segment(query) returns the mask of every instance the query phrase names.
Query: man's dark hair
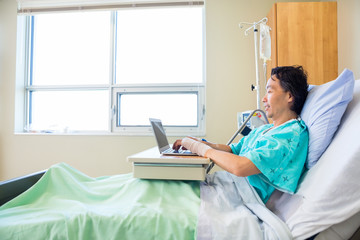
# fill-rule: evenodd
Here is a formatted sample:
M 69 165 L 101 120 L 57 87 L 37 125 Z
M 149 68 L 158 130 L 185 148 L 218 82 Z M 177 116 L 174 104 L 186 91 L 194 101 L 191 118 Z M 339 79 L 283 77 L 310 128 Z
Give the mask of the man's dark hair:
M 281 87 L 286 91 L 284 92 L 290 92 L 294 98 L 294 102 L 291 108 L 297 115 L 301 115 L 300 114 L 304 104 L 307 97 L 308 91 L 307 74 L 302 66 L 283 66 L 279 67 L 272 68 L 271 75 L 275 75 L 277 79 L 279 79 Z

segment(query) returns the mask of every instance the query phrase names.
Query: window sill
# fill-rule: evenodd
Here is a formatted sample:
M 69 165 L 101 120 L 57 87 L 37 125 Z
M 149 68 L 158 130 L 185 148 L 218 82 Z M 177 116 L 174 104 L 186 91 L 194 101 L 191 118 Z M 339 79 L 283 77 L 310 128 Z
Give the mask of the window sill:
M 115 136 L 134 137 L 149 136 L 153 136 L 153 132 L 146 132 L 138 133 L 140 132 L 132 133 L 128 133 L 112 132 L 103 131 L 99 132 L 66 132 L 68 133 L 62 132 L 14 132 L 14 135 L 19 136 Z M 190 134 L 182 132 L 183 133 L 178 132 L 180 133 L 170 133 L 166 135 L 169 136 L 178 136 L 180 137 L 185 136 L 189 136 Z M 206 133 L 195 133 L 195 132 L 190 135 L 192 135 L 200 137 L 204 137 Z

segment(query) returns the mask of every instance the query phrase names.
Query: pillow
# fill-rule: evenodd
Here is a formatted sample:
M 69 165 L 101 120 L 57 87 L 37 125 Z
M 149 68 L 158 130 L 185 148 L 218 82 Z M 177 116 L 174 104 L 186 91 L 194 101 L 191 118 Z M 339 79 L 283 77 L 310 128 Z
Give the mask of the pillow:
M 319 86 L 313 86 L 309 91 L 308 95 L 301 113 L 301 117 L 307 126 L 309 131 L 309 146 L 306 167 L 309 169 L 314 166 L 330 143 L 338 127 L 343 114 L 348 104 L 352 100 L 354 85 L 354 77 L 352 71 L 345 69 L 339 76 L 337 79 Z

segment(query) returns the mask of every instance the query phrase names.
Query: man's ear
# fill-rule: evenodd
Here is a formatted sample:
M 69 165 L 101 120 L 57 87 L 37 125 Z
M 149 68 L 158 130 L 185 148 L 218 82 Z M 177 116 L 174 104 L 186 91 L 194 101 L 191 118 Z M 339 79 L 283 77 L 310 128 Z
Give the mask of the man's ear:
M 288 93 L 288 101 L 289 103 L 293 103 L 295 100 L 294 96 L 290 93 L 290 90 Z

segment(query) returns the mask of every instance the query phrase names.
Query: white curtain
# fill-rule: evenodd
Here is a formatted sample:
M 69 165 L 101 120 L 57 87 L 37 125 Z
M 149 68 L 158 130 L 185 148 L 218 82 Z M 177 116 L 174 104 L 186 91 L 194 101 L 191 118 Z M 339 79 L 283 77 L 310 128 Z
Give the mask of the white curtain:
M 199 1 L 181 0 L 17 0 L 18 4 L 18 14 L 23 15 L 30 15 L 38 13 L 43 13 L 57 11 L 62 11 L 60 12 L 68 11 L 89 10 L 116 9 L 136 7 L 168 6 L 200 5 L 204 5 L 204 0 Z

